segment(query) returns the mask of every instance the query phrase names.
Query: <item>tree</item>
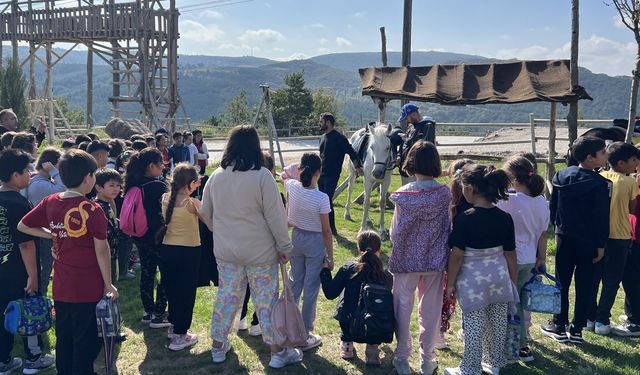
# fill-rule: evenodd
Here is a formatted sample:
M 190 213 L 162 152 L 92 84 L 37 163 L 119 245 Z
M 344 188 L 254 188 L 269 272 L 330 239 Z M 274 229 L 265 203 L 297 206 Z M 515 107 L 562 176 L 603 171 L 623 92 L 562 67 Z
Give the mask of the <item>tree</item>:
M 632 72 L 632 77 L 628 121 L 628 126 L 626 136 L 626 142 L 631 143 L 634 130 L 634 126 L 636 111 L 636 106 L 638 95 L 638 86 L 640 82 L 640 2 L 637 0 L 611 0 L 618 12 L 621 20 L 624 25 L 633 32 L 637 45 L 635 64 L 635 68 Z
M 25 96 L 25 91 L 28 85 L 27 80 L 24 76 L 22 70 L 17 62 L 10 58 L 8 61 L 7 68 L 0 73 L 0 80 L 1 84 L 0 91 L 0 105 L 3 108 L 12 108 L 18 119 L 20 128 L 27 128 L 31 127 L 28 117 Z
M 240 124 L 245 124 L 251 122 L 251 116 L 250 111 L 248 106 L 246 94 L 244 90 L 241 90 L 237 95 L 228 102 L 226 106 L 224 111 L 221 116 L 222 120 L 222 123 L 228 126 L 234 126 Z
M 68 100 L 64 97 L 55 97 L 54 100 L 60 109 L 63 115 L 67 120 L 70 125 L 80 125 L 85 123 L 84 119 L 85 115 L 84 111 L 79 109 L 70 109 L 68 105 Z
M 332 94 L 330 91 L 323 89 L 319 89 L 314 92 L 312 97 L 313 103 L 313 109 L 308 121 L 309 124 L 314 124 L 318 122 L 320 114 L 326 112 L 330 112 L 335 116 L 336 122 L 336 126 L 342 126 L 346 125 L 346 121 L 340 112 L 343 106 Z
M 210 125 L 216 127 L 220 126 L 220 120 L 214 115 L 212 115 L 209 119 L 204 122 L 208 125 Z
M 285 87 L 277 90 L 271 95 L 271 101 L 274 120 L 276 128 L 281 129 L 289 129 L 292 127 L 309 126 L 306 123 L 313 110 L 313 100 L 312 95 L 309 89 L 305 87 L 304 71 L 292 73 L 284 77 Z M 302 133 L 295 128 L 293 134 Z
M 579 0 L 572 0 L 572 13 L 571 42 L 570 79 L 572 88 L 579 84 L 578 67 L 579 35 Z M 577 138 L 578 116 L 578 102 L 576 101 L 570 103 L 567 118 L 569 141 L 570 147 Z

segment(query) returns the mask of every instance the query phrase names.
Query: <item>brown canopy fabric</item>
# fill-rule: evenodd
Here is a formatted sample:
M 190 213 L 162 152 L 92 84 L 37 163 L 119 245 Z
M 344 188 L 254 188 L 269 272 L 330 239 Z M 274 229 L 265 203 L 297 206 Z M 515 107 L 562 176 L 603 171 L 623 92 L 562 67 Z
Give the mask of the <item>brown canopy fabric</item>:
M 385 67 L 365 68 L 359 70 L 363 89 L 361 94 L 386 99 L 403 99 L 452 105 L 484 104 L 491 103 L 518 103 L 540 101 L 568 103 L 583 99 L 592 99 L 583 87 L 577 86 L 571 90 L 569 60 L 551 60 L 549 61 L 521 61 L 509 63 L 489 64 L 436 65 L 421 67 Z

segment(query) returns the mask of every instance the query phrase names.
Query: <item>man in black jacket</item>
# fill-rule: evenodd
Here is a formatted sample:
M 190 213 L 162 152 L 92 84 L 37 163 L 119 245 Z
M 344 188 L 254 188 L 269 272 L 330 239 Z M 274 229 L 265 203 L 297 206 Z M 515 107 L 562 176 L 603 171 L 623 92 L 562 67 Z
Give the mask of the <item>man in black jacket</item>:
M 0 110 L 0 135 L 1 135 L 9 131 L 17 131 L 19 123 L 16 115 L 11 108 Z M 38 125 L 37 129 L 33 126 L 30 127 L 30 132 L 35 135 L 37 147 L 39 147 L 45 138 L 45 133 L 46 125 L 42 120 L 38 119 Z
M 402 169 L 402 165 L 409 150 L 418 140 L 424 140 L 436 144 L 435 135 L 435 130 L 436 122 L 429 116 L 422 116 L 419 112 L 419 108 L 415 105 L 411 103 L 406 103 L 401 109 L 401 113 L 398 122 L 407 121 L 406 137 L 400 151 L 400 159 L 399 166 L 403 185 L 413 180 L 412 178 L 406 175 Z
M 334 129 L 335 123 L 335 117 L 330 113 L 324 113 L 320 115 L 319 126 L 324 133 L 320 141 L 320 145 L 319 149 L 322 162 L 321 173 L 322 173 L 318 183 L 319 190 L 327 194 L 329 197 L 331 208 L 329 215 L 331 229 L 334 235 L 336 235 L 335 219 L 333 203 L 333 196 L 338 183 L 345 154 L 349 156 L 355 167 L 358 175 L 362 175 L 362 170 L 361 163 L 352 147 L 346 137 Z

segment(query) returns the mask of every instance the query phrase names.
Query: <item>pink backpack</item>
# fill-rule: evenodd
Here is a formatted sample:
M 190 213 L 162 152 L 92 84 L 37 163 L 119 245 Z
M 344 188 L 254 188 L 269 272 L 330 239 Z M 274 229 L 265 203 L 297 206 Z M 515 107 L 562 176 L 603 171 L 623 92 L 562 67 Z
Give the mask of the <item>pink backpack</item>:
M 288 278 L 285 265 L 280 263 L 280 270 L 283 281 L 283 287 L 281 295 L 272 308 L 271 318 L 274 338 L 274 343 L 283 347 L 295 347 L 305 345 L 308 335 L 304 323 L 302 315 L 298 306 L 294 301 L 289 278 Z
M 140 186 L 136 186 L 129 189 L 125 194 L 121 210 L 119 226 L 122 231 L 127 235 L 135 237 L 143 237 L 146 233 L 148 229 L 148 225 L 143 200 L 143 187 L 147 184 L 160 181 L 150 181 Z

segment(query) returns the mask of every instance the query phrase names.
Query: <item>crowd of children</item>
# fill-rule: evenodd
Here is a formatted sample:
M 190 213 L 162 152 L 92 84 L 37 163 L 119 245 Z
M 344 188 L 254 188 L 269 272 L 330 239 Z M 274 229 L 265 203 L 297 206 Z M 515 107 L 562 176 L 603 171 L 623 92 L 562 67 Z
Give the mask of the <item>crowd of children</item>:
M 94 374 L 93 363 L 101 347 L 97 333 L 95 305 L 106 294 L 118 297 L 115 280 L 134 277 L 136 258 L 131 255 L 133 244 L 139 256 L 140 276 L 141 322 L 152 328 L 167 328 L 168 350 L 180 351 L 199 342 L 190 330 L 203 258 L 204 236 L 214 237 L 217 268 L 214 285 L 220 285 L 211 321 L 213 363 L 223 363 L 231 347 L 227 337 L 232 328 L 249 329 L 245 319 L 250 294 L 256 305 L 250 331 L 271 346 L 271 366 L 277 368 L 302 360 L 302 352 L 321 345 L 323 339 L 313 332 L 319 289 L 330 300 L 340 297 L 335 314 L 340 330 L 340 354 L 345 361 L 356 357 L 353 322 L 366 284 L 382 285 L 391 291 L 397 342 L 392 363 L 398 374 L 412 374 L 409 359 L 412 354 L 411 316 L 417 299 L 418 309 L 420 373 L 431 374 L 438 368 L 437 350 L 447 346 L 443 336 L 457 302 L 461 315 L 464 350 L 459 367 L 446 369 L 444 374 L 498 374 L 509 362 L 535 360 L 530 345 L 530 315 L 520 303 L 520 290 L 533 275 L 546 272 L 547 231 L 550 223 L 556 228 L 555 274 L 561 284 L 561 311 L 541 327 L 542 333 L 560 342 L 582 343 L 583 328 L 605 335 L 640 336 L 640 260 L 638 181 L 629 175 L 640 170 L 640 150 L 620 141 L 607 146 L 598 138 L 582 137 L 574 142 L 571 152 L 581 165 L 560 170 L 552 180 L 550 204 L 543 196 L 547 187 L 530 154 L 508 157 L 500 170 L 462 158 L 450 164 L 448 186 L 436 180 L 443 174 L 439 153 L 431 142 L 417 141 L 403 158 L 402 171 L 415 179 L 391 194 L 395 207 L 390 233 L 392 247 L 386 272 L 381 259 L 381 238 L 372 230 L 357 235 L 358 258 L 334 269 L 330 197 L 317 189 L 323 166 L 317 153 L 307 153 L 280 176 L 286 196 L 278 194 L 273 159 L 261 153 L 256 130 L 248 126 L 234 128 L 221 165 L 204 186 L 208 152 L 200 131 L 169 134 L 161 129 L 156 134 L 104 141 L 92 134 L 63 142 L 61 151 L 50 146 L 36 153 L 33 134 L 7 132 L 1 138 L 0 167 L 0 309 L 29 292 L 46 295 L 52 274 L 56 341 L 55 356 L 44 353 L 41 337 L 24 337 L 25 359 L 12 358 L 13 336 L 0 328 L 0 373 L 6 374 L 23 366 L 26 375 L 55 364 L 58 374 Z M 270 310 L 277 295 L 277 263 L 289 261 L 293 297 L 300 306 L 308 340 L 299 349 L 280 347 L 275 341 Z M 139 196 L 145 230 L 136 229 L 126 233 L 118 219 L 131 196 Z M 612 324 L 611 311 L 620 283 L 626 291 L 625 312 L 620 325 Z M 379 366 L 381 340 L 368 340 L 365 352 L 365 363 Z M 575 273 L 574 319 L 569 320 L 569 290 Z M 515 343 L 508 340 L 511 328 L 517 333 Z

